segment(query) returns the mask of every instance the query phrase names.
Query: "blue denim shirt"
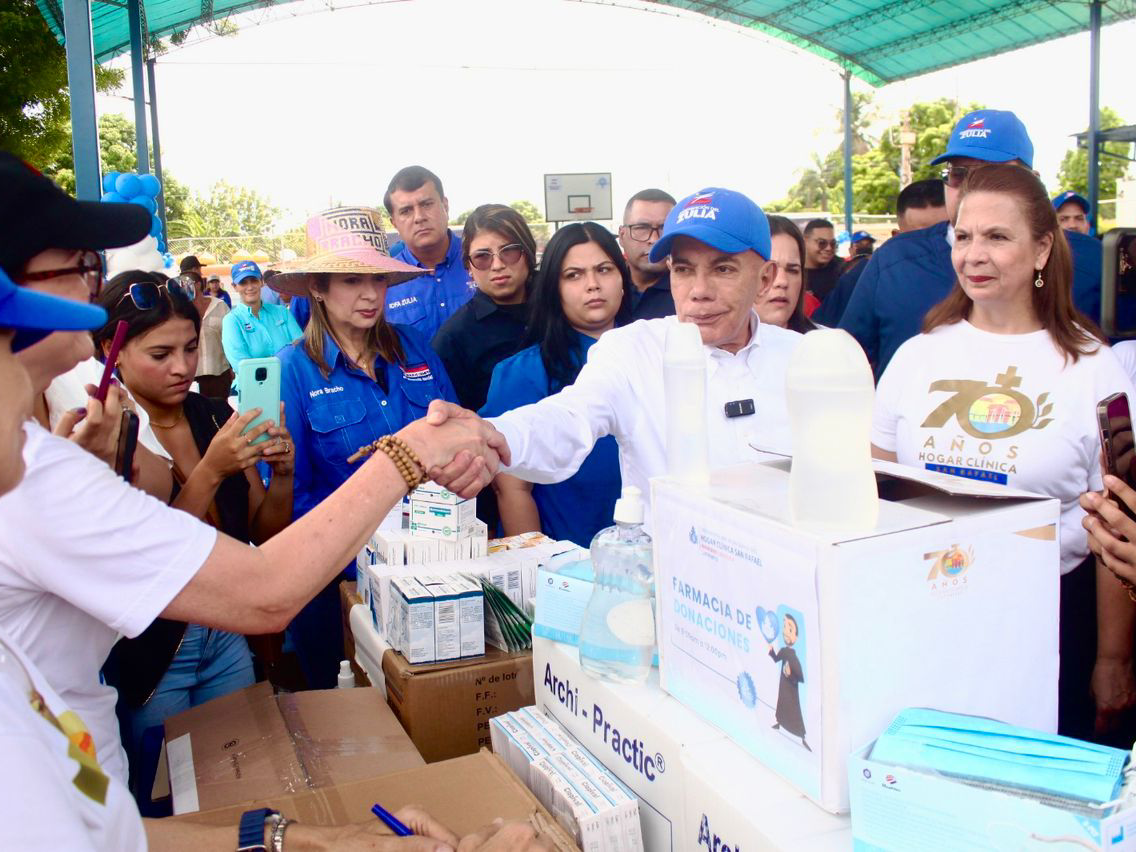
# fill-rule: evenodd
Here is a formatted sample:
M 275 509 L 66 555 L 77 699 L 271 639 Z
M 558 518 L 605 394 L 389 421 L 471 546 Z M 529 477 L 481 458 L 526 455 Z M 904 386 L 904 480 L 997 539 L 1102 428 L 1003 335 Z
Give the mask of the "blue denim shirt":
M 389 322 L 412 326 L 431 340 L 443 323 L 473 296 L 476 286 L 461 261 L 461 237 L 450 231 L 450 241 L 445 260 L 436 266 L 433 275 L 420 276 L 393 287 L 388 292 L 385 316 Z M 393 256 L 402 262 L 422 268 L 423 264 L 415 257 L 407 246 Z
M 349 366 L 331 335 L 325 335 L 324 354 L 331 371 L 326 380 L 305 349 L 302 340 L 278 352 L 282 364 L 281 393 L 287 425 L 295 443 L 295 466 L 293 518 L 302 516 L 334 491 L 364 462 L 348 464 L 346 460 L 359 449 L 425 415 L 430 402 L 436 398 L 456 402 L 456 395 L 442 364 L 425 338 L 411 328 L 395 326 L 406 356 L 405 364 L 389 364 L 378 358 L 375 365 L 377 375 L 385 375 L 388 391 L 361 371 Z

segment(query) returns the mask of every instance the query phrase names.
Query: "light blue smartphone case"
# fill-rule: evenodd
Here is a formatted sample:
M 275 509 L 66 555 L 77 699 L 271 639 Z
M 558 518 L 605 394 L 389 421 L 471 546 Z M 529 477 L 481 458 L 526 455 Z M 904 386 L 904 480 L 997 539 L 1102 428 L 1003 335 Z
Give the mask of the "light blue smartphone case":
M 261 413 L 245 429 L 246 433 L 254 429 L 265 420 L 279 421 L 281 364 L 276 356 L 264 358 L 248 359 L 241 362 L 238 368 L 238 412 L 241 416 L 253 408 L 261 408 Z M 253 443 L 261 443 L 269 439 L 267 432 L 258 437 Z

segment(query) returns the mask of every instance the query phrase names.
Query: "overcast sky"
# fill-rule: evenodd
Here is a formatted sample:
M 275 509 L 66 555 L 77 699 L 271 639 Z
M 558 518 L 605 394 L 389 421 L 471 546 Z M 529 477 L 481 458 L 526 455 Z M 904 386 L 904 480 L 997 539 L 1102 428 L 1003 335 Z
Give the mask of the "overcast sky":
M 454 214 L 485 202 L 529 199 L 543 209 L 543 173 L 611 171 L 615 207 L 643 186 L 661 186 L 679 197 L 711 184 L 741 189 L 761 203 L 782 197 L 815 152 L 822 155 L 840 143 L 835 114 L 842 102 L 842 82 L 834 65 L 785 44 L 689 13 L 664 12 L 620 0 L 617 5 L 561 0 L 411 0 L 314 13 L 310 2 L 237 17 L 242 30 L 231 38 L 195 39 L 158 60 L 157 77 L 164 167 L 201 192 L 219 178 L 254 187 L 285 209 L 288 223 L 335 202 L 381 205 L 382 193 L 396 169 L 417 162 L 441 175 Z M 1088 35 L 1084 34 L 881 88 L 875 92 L 884 127 L 910 102 L 945 96 L 1015 110 L 1025 122 L 1036 146 L 1035 164 L 1054 193 L 1057 168 L 1073 134 L 1087 126 Z M 1101 102 L 1136 124 L 1132 53 L 1136 45 L 1136 21 L 1103 30 Z M 103 97 L 98 108 L 132 116 L 132 104 L 123 97 Z

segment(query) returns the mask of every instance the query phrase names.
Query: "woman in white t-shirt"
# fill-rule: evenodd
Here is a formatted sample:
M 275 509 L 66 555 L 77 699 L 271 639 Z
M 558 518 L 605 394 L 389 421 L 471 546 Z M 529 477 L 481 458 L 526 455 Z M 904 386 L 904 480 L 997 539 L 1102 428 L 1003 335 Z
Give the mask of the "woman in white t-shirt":
M 1071 295 L 1071 254 L 1040 180 L 1017 165 L 999 164 L 972 169 L 962 190 L 951 258 L 959 281 L 949 296 L 926 316 L 923 333 L 904 343 L 879 381 L 873 424 L 873 453 L 878 457 L 936 471 L 1050 495 L 1060 499 L 1061 590 L 1059 732 L 1082 738 L 1119 736 L 1131 745 L 1133 733 L 1115 731 L 1136 696 L 1132 662 L 1135 607 L 1114 575 L 1094 564 L 1082 524 L 1081 494 L 1102 489 L 1096 402 L 1119 390 L 1133 395 L 1133 385 L 1095 325 L 1073 307 Z
M 119 632 L 135 636 L 157 615 L 246 632 L 276 631 L 341 568 L 390 509 L 426 471 L 455 492 L 470 496 L 490 480 L 505 442 L 488 426 L 457 407 L 436 403 L 429 416 L 398 431 L 394 448 L 380 446 L 345 485 L 300 520 L 256 549 L 235 541 L 125 484 L 102 461 L 26 420 L 32 413 L 32 385 L 25 369 L 12 355 L 13 329 L 85 329 L 106 321 L 102 309 L 28 291 L 9 280 L 85 280 L 96 296 L 102 269 L 82 266 L 87 250 L 46 245 L 113 247 L 143 236 L 148 218 L 124 205 L 79 204 L 9 154 L 0 155 L 0 240 L 0 445 L 0 608 L 4 613 L 0 660 L 0 847 L 24 849 L 134 849 L 157 848 L 232 849 L 237 827 L 209 827 L 150 819 L 144 827 L 120 777 L 99 764 L 98 732 L 88 729 L 59 694 L 66 688 L 87 689 L 98 683 L 98 650 L 107 651 Z M 423 814 L 403 814 L 421 838 L 382 837 L 378 821 L 338 827 L 294 826 L 285 839 L 296 847 L 405 851 L 457 847 L 457 838 Z M 490 834 L 465 839 L 461 848 L 480 849 L 502 836 L 494 827 Z M 19 623 L 26 635 L 13 641 L 8 619 Z

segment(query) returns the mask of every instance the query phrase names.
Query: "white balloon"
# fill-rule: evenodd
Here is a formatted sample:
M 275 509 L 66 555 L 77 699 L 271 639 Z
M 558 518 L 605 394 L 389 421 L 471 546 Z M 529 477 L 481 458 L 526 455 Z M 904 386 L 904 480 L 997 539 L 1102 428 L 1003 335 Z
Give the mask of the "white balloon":
M 148 235 L 144 239 L 133 245 L 117 249 L 106 250 L 106 274 L 108 279 L 122 272 L 133 270 L 170 273 L 174 267 L 172 259 L 168 262 L 158 250 L 158 243 L 155 237 Z

